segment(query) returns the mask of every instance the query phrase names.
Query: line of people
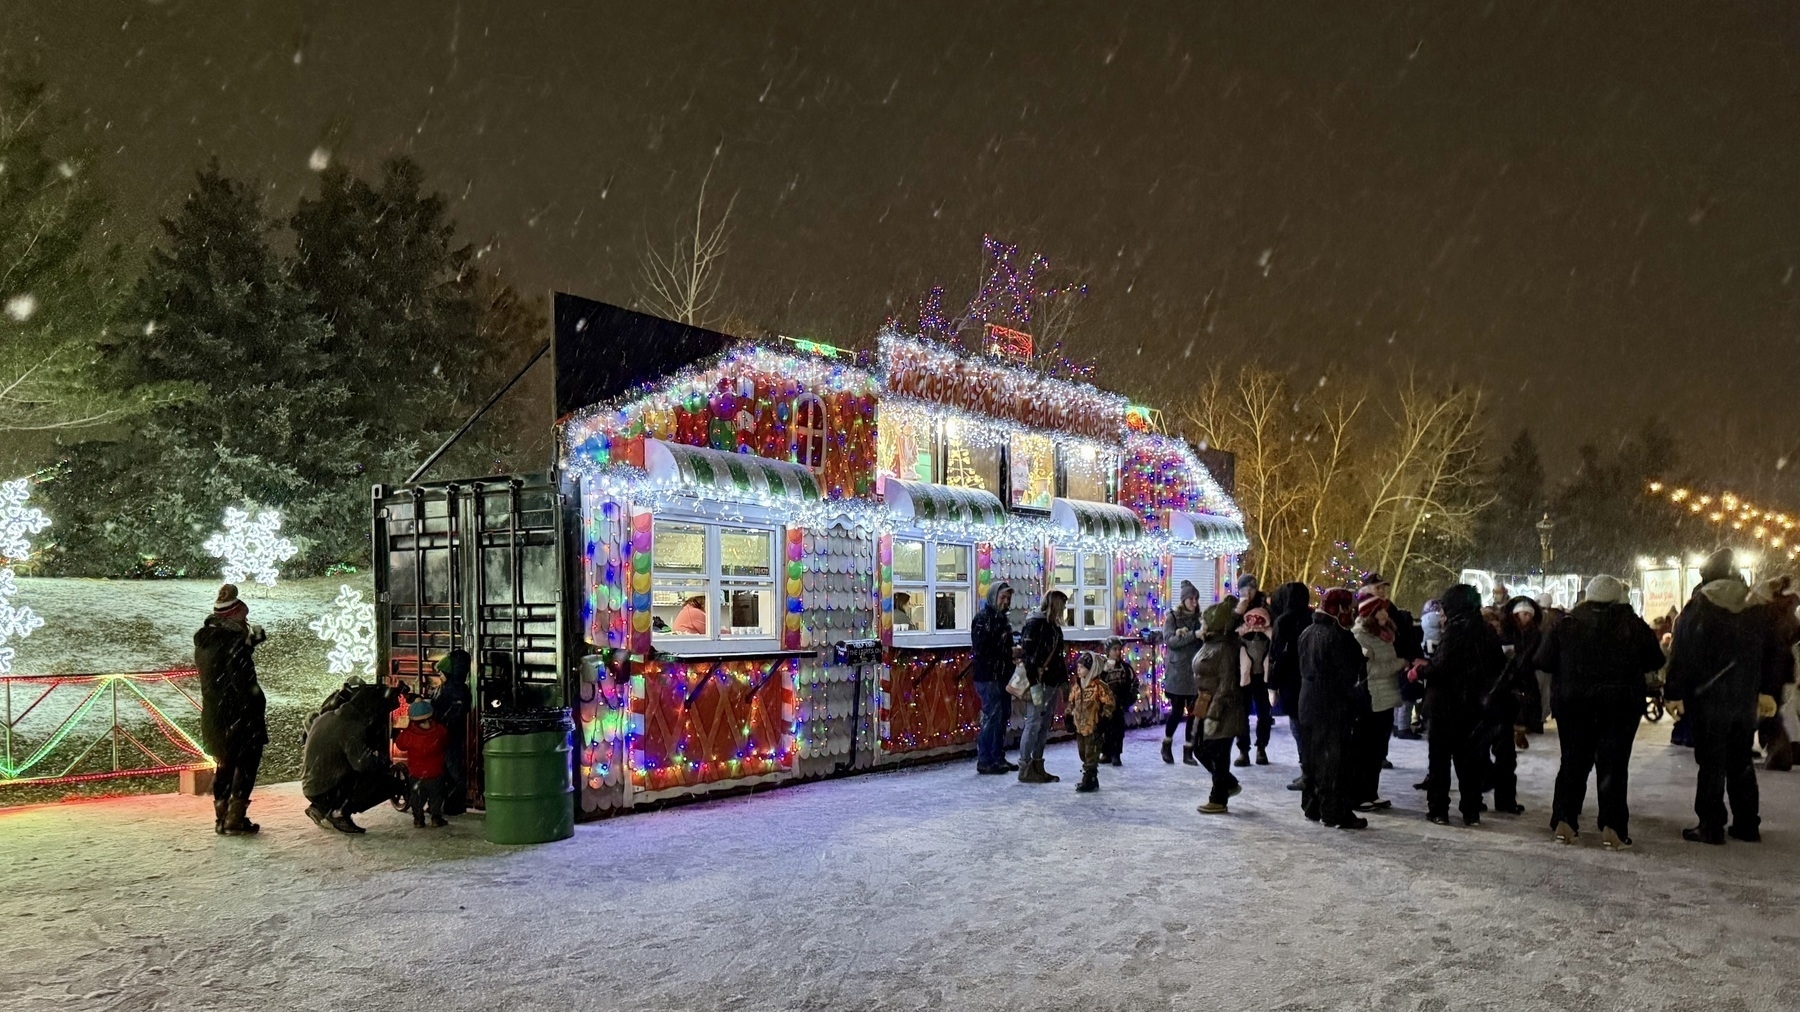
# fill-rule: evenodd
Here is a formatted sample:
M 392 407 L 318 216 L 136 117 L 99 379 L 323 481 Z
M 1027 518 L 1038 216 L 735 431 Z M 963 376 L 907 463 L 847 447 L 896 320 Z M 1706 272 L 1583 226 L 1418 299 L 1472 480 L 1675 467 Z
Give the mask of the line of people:
M 1454 584 L 1428 604 L 1420 622 L 1393 602 L 1388 580 L 1369 573 L 1358 590 L 1328 589 L 1315 606 L 1308 586 L 1295 581 L 1265 596 L 1251 576 L 1239 580 L 1240 593 L 1202 609 L 1198 589 L 1184 580 L 1164 627 L 1166 716 L 1160 758 L 1204 768 L 1212 777 L 1204 814 L 1226 814 L 1241 785 L 1232 769 L 1265 764 L 1275 702 L 1288 717 L 1302 770 L 1292 784 L 1307 820 L 1348 830 L 1367 827 L 1365 815 L 1393 807 L 1379 790 L 1391 737 L 1427 739 L 1429 772 L 1422 783 L 1429 822 L 1449 826 L 1453 785 L 1463 826 L 1478 826 L 1485 811 L 1520 816 L 1515 753 L 1552 713 L 1562 753 L 1548 827 L 1563 844 L 1578 840 L 1589 775 L 1596 776 L 1600 842 L 1611 850 L 1629 848 L 1628 765 L 1649 684 L 1661 676 L 1668 709 L 1691 729 L 1698 766 L 1695 807 L 1699 822 L 1682 836 L 1698 843 L 1761 839 L 1752 745 L 1759 723 L 1774 718 L 1777 698 L 1794 683 L 1800 613 L 1784 579 L 1750 589 L 1724 550 L 1706 561 L 1701 585 L 1681 612 L 1667 644 L 1631 609 L 1624 584 L 1606 575 L 1593 578 L 1581 603 L 1567 613 L 1550 613 L 1526 598 L 1511 599 L 1504 610 L 1485 609 L 1475 588 Z M 1067 719 L 1078 738 L 1083 771 L 1080 792 L 1096 790 L 1099 764 L 1121 765 L 1125 714 L 1135 701 L 1137 680 L 1116 638 L 1103 654 L 1082 653 L 1069 673 L 1061 627 L 1067 597 L 1052 590 L 1015 639 L 1007 616 L 1013 589 L 999 582 L 991 590 L 974 627 L 974 676 L 984 704 L 976 767 L 983 774 L 1017 771 L 1023 783 L 1057 782 L 1042 763 L 1050 723 L 1068 693 Z M 1014 695 L 1028 707 L 1018 767 L 1005 762 L 1004 741 Z

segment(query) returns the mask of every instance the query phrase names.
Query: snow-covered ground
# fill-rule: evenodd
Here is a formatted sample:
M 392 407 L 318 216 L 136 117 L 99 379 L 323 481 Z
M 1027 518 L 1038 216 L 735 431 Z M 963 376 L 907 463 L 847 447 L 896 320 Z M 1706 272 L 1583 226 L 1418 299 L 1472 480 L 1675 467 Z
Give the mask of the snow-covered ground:
M 1066 782 L 1041 788 L 975 775 L 969 762 L 826 782 L 582 825 L 571 842 L 509 849 L 484 843 L 476 814 L 442 831 L 415 831 L 398 812 L 370 812 L 368 836 L 348 838 L 312 827 L 291 784 L 259 793 L 260 838 L 214 837 L 206 801 L 164 795 L 0 811 L 0 1009 L 820 1009 L 1428 1009 L 1800 1009 L 1795 956 L 1800 947 L 1800 773 L 1762 775 L 1767 842 L 1710 849 L 1678 840 L 1690 820 L 1691 754 L 1666 746 L 1666 722 L 1640 737 L 1634 776 L 1634 853 L 1553 845 L 1544 826 L 1556 750 L 1546 737 L 1520 758 L 1526 816 L 1490 819 L 1481 829 L 1437 828 L 1422 821 L 1423 744 L 1398 742 L 1386 784 L 1399 806 L 1358 835 L 1306 824 L 1285 784 L 1293 773 L 1285 731 L 1278 731 L 1275 766 L 1241 771 L 1247 787 L 1227 818 L 1196 815 L 1205 775 L 1155 760 L 1156 732 L 1135 732 L 1123 770 L 1103 769 L 1101 794 L 1073 794 L 1074 746 L 1052 745 L 1048 763 Z

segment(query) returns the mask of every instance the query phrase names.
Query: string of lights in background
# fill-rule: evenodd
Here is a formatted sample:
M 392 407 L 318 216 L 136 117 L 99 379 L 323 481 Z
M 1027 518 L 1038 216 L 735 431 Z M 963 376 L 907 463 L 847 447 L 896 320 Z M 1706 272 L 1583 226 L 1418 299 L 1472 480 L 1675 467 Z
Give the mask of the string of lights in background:
M 1728 529 L 1754 540 L 1760 548 L 1783 554 L 1790 561 L 1800 558 L 1800 547 L 1793 532 L 1798 520 L 1789 514 L 1754 504 L 1729 491 L 1717 494 L 1695 491 L 1685 486 L 1653 481 L 1647 484 L 1647 494 L 1661 499 L 1695 517 L 1702 517 L 1722 530 Z

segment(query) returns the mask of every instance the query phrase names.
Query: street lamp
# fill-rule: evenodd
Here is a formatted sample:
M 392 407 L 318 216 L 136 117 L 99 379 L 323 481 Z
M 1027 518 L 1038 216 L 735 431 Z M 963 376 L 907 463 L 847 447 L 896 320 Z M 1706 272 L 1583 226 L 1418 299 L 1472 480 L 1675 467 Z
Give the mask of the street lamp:
M 1542 554 L 1542 563 L 1543 571 L 1547 574 L 1554 557 L 1554 552 L 1552 544 L 1552 536 L 1555 525 L 1546 512 L 1541 519 L 1535 526 L 1538 533 Z

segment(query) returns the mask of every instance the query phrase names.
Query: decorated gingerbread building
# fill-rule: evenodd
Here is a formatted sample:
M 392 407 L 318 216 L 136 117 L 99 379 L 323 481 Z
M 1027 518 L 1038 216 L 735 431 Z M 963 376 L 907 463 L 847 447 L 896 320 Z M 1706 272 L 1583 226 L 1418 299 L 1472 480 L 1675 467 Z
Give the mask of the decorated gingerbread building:
M 1245 543 L 1241 515 L 1184 441 L 1154 431 L 1153 414 L 1093 385 L 1045 376 L 1019 354 L 1020 333 L 1002 332 L 982 356 L 887 329 L 864 354 L 806 341 L 745 342 L 558 295 L 559 485 L 576 508 L 580 605 L 567 666 L 577 712 L 579 809 L 590 816 L 705 791 L 804 778 L 973 749 L 980 704 L 970 679 L 970 624 L 994 580 L 1012 584 L 1015 628 L 1052 586 L 1067 592 L 1066 635 L 1071 649 L 1097 649 L 1107 637 L 1125 636 L 1143 683 L 1139 719 L 1160 713 L 1160 651 L 1153 642 L 1176 584 L 1191 579 L 1209 599 L 1220 594 Z M 879 642 L 867 664 L 837 649 L 860 640 Z

